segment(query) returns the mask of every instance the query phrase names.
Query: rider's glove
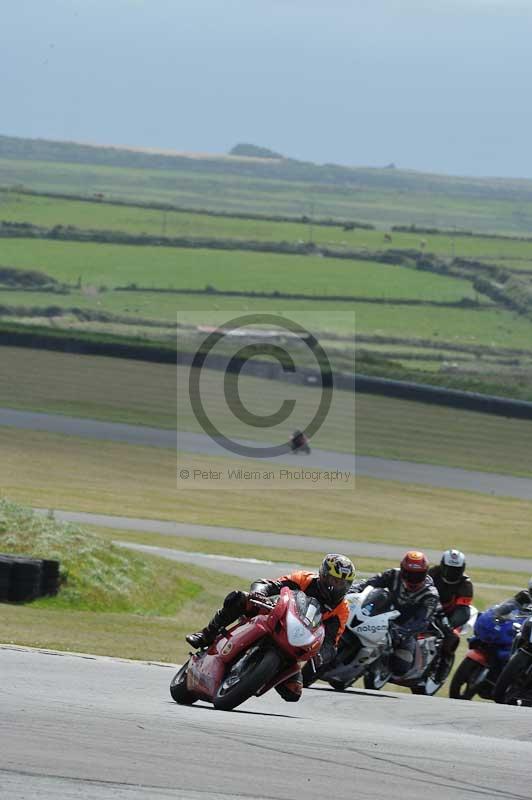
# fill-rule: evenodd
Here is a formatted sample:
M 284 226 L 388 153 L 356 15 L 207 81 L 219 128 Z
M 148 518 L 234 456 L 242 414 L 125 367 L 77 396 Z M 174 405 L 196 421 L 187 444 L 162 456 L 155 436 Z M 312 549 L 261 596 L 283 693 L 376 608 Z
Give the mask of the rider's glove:
M 268 596 L 261 592 L 255 591 L 253 591 L 248 593 L 248 595 L 247 599 L 252 602 L 254 601 L 263 602 L 267 602 L 269 598 L 268 597 Z
M 247 594 L 247 605 L 248 613 L 258 614 L 263 613 L 268 613 L 268 609 L 265 609 L 263 604 L 267 604 L 269 607 L 274 605 L 270 597 L 260 592 L 254 591 Z
M 403 626 L 391 624 L 390 629 L 390 634 L 392 642 L 393 647 L 395 648 L 398 646 L 402 639 L 404 639 L 407 633 Z
M 443 652 L 447 655 L 452 655 L 456 650 L 460 642 L 460 636 L 452 630 L 448 630 L 450 631 L 446 632 L 442 647 Z

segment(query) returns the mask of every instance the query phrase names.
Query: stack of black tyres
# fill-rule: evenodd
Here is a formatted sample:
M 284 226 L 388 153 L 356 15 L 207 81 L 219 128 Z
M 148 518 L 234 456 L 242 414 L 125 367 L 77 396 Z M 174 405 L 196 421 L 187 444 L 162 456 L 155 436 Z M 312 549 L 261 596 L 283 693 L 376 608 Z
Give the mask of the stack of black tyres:
M 7 601 L 8 599 L 10 583 L 10 575 L 12 567 L 12 562 L 9 557 L 0 555 L 0 601 Z
M 0 554 L 0 601 L 17 602 L 30 601 L 38 597 L 57 594 L 60 582 L 59 569 L 60 565 L 58 561 L 46 559 L 36 559 L 28 557 L 13 555 Z
M 60 562 L 56 560 L 42 559 L 42 566 L 41 596 L 56 596 L 59 590 L 60 580 Z

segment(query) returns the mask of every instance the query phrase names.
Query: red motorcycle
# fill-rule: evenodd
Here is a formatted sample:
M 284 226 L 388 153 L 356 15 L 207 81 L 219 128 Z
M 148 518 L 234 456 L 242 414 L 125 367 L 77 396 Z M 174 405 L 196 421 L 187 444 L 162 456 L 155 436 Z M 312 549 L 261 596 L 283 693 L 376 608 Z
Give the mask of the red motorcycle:
M 231 710 L 252 696 L 260 696 L 297 673 L 301 665 L 316 655 L 320 649 L 324 638 L 321 607 L 317 600 L 309 597 L 302 592 L 283 587 L 278 599 L 250 600 L 257 612 L 255 616 L 242 618 L 231 630 L 222 632 L 210 647 L 193 654 L 175 675 L 170 684 L 171 697 L 179 704 L 191 705 L 198 700 L 210 701 L 217 709 Z

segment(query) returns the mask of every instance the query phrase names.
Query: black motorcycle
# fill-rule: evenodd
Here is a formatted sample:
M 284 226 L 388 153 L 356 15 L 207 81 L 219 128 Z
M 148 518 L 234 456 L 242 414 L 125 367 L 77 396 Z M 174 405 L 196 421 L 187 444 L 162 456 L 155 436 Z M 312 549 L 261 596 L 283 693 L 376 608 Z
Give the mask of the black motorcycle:
M 493 690 L 493 699 L 499 703 L 532 707 L 532 614 L 522 624 L 514 623 L 516 634 L 512 648 L 512 654 L 502 671 Z
M 296 431 L 292 436 L 290 440 L 290 445 L 292 454 L 303 453 L 307 455 L 311 453 L 309 442 L 307 437 L 303 432 Z

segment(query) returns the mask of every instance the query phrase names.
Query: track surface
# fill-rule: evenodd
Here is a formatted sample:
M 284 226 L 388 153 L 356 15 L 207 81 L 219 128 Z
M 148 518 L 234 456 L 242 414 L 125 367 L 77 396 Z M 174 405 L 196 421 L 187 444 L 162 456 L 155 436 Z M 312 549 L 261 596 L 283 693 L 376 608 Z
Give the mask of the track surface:
M 251 558 L 243 558 L 179 550 L 117 540 L 114 544 L 129 549 L 182 563 L 189 563 L 247 580 L 251 583 L 255 581 L 257 577 L 277 579 L 281 574 L 289 574 L 295 570 L 306 569 L 301 564 L 260 560 Z M 520 590 L 523 586 L 475 582 L 477 588 L 506 589 L 510 594 Z M 357 578 L 369 577 L 372 573 L 357 570 Z
M 404 546 L 392 545 L 339 539 L 315 537 L 231 528 L 97 514 L 69 511 L 54 510 L 55 517 L 61 521 L 93 525 L 120 530 L 138 531 L 174 537 L 183 537 L 263 546 L 267 544 L 271 548 L 298 549 L 321 553 L 334 551 L 345 552 L 363 557 L 399 560 L 404 553 Z M 469 567 L 514 572 L 528 572 L 532 574 L 532 560 L 470 553 L 467 553 Z M 424 550 L 432 562 L 440 561 L 441 551 L 430 550 Z M 35 509 L 41 513 L 47 513 L 47 509 Z
M 174 667 L 101 658 L 54 654 L 12 647 L 0 648 L 2 726 L 0 730 L 0 797 L 4 800 L 38 798 L 45 800 L 154 800 L 185 797 L 189 800 L 283 800 L 301 797 L 311 800 L 396 798 L 414 800 L 502 798 L 529 800 L 532 757 L 532 713 L 525 709 L 395 694 L 351 691 L 341 695 L 325 688 L 306 690 L 299 705 L 286 704 L 274 693 L 246 702 L 237 712 L 218 712 L 204 704 L 182 708 L 172 702 L 167 691 Z
M 532 500 L 532 479 L 432 465 L 364 456 L 356 456 L 314 449 L 311 454 L 296 462 L 291 456 L 274 459 L 261 459 L 261 462 L 288 463 L 323 469 L 336 469 L 354 472 L 359 475 L 412 484 L 429 485 L 444 488 L 472 491 L 486 494 Z M 56 415 L 17 411 L 3 408 L 0 412 L 0 426 L 44 431 L 75 436 L 135 444 L 178 449 L 187 452 L 211 456 L 227 457 L 227 451 L 206 435 L 182 432 L 177 435 L 176 431 L 106 422 Z M 264 443 L 246 442 L 257 447 L 264 447 Z

